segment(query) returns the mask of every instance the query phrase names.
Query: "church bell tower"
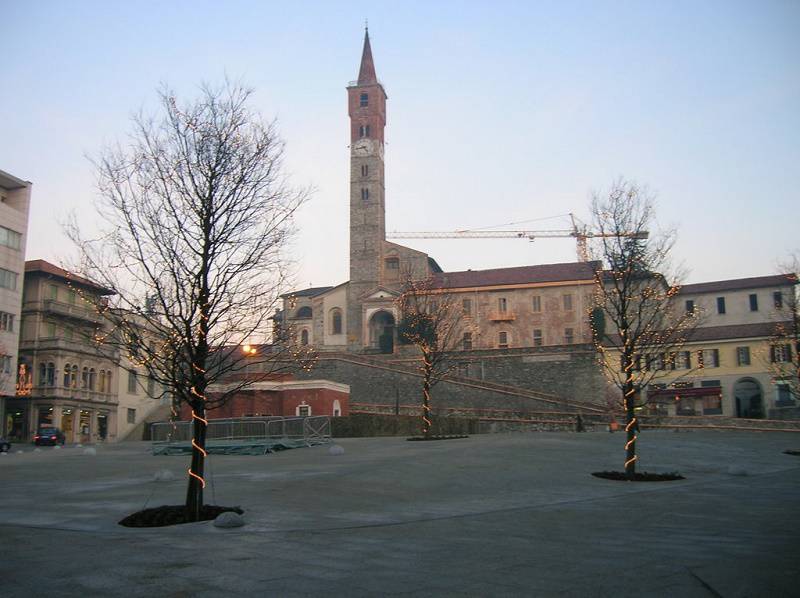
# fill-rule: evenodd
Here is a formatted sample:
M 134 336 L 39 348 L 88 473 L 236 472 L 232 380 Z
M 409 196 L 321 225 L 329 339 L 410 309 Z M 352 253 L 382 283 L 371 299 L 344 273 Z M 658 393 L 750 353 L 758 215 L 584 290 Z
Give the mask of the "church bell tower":
M 348 287 L 347 332 L 350 350 L 359 350 L 363 345 L 364 339 L 362 303 L 365 295 L 380 284 L 382 258 L 385 236 L 384 133 L 386 121 L 386 94 L 382 85 L 377 79 L 368 32 L 366 30 L 358 78 L 347 86 L 350 127 L 350 279 Z
M 348 109 L 350 123 L 350 283 L 369 283 L 374 287 L 379 283 L 382 244 L 385 239 L 384 135 L 386 120 L 386 95 L 382 85 L 377 81 L 368 32 L 366 30 L 358 79 L 348 86 Z

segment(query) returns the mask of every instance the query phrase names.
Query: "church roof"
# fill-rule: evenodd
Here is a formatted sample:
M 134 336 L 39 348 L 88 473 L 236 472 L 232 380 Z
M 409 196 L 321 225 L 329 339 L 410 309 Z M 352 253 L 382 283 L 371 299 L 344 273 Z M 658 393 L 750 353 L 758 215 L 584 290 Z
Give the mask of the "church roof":
M 594 271 L 599 266 L 599 262 L 571 262 L 567 263 L 551 264 L 482 270 L 471 270 L 456 272 L 446 272 L 434 274 L 434 288 L 455 288 L 476 287 L 570 281 L 590 281 L 594 279 Z
M 369 39 L 368 30 L 365 29 L 364 45 L 363 47 L 362 56 L 357 84 L 362 85 L 376 84 L 378 83 Z
M 305 289 L 291 292 L 281 295 L 281 298 L 296 297 L 313 297 L 320 294 L 324 293 L 330 290 L 335 287 L 329 286 L 323 287 L 312 287 Z

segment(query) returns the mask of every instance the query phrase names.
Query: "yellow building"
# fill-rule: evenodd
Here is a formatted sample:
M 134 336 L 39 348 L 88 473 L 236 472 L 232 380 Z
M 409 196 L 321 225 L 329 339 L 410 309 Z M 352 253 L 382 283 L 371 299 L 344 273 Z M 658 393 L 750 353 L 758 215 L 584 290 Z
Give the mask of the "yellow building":
M 721 415 L 748 418 L 772 417 L 776 410 L 796 406 L 784 382 L 771 379 L 771 361 L 789 359 L 792 348 L 773 347 L 771 341 L 781 317 L 781 308 L 794 291 L 797 280 L 792 274 L 767 276 L 684 285 L 680 290 L 677 308 L 697 313 L 701 322 L 685 345 L 667 354 L 656 354 L 642 357 L 639 367 L 650 368 L 641 373 L 644 378 L 653 376 L 643 394 L 648 412 L 672 415 Z M 610 353 L 608 360 L 619 359 Z

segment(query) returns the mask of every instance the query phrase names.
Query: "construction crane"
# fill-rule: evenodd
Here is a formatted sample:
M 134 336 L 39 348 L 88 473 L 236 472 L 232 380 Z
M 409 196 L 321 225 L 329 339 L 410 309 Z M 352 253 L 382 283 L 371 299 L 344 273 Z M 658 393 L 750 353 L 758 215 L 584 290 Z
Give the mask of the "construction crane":
M 521 230 L 462 230 L 441 232 L 429 231 L 403 232 L 387 232 L 387 238 L 396 239 L 448 239 L 452 238 L 463 239 L 486 238 L 517 238 L 532 241 L 541 238 L 575 238 L 577 245 L 577 254 L 580 261 L 589 261 L 587 241 L 592 238 L 608 238 L 617 237 L 637 239 L 647 239 L 649 235 L 648 231 L 613 233 L 597 233 L 589 231 L 587 227 L 579 222 L 571 212 L 570 217 L 573 225 L 571 229 Z

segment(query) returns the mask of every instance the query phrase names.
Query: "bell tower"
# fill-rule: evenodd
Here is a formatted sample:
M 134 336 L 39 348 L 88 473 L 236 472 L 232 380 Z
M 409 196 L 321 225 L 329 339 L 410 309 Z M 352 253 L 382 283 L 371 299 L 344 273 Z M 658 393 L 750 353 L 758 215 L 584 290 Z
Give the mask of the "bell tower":
M 379 283 L 382 246 L 385 239 L 384 133 L 386 118 L 386 94 L 376 75 L 368 33 L 366 29 L 358 79 L 347 86 L 350 127 L 350 282 L 374 287 Z
M 358 78 L 347 86 L 350 127 L 350 277 L 347 294 L 347 341 L 349 350 L 361 351 L 368 343 L 365 332 L 368 314 L 364 302 L 367 294 L 380 284 L 385 232 L 384 135 L 386 120 L 386 94 L 376 75 L 368 31 L 366 29 Z

